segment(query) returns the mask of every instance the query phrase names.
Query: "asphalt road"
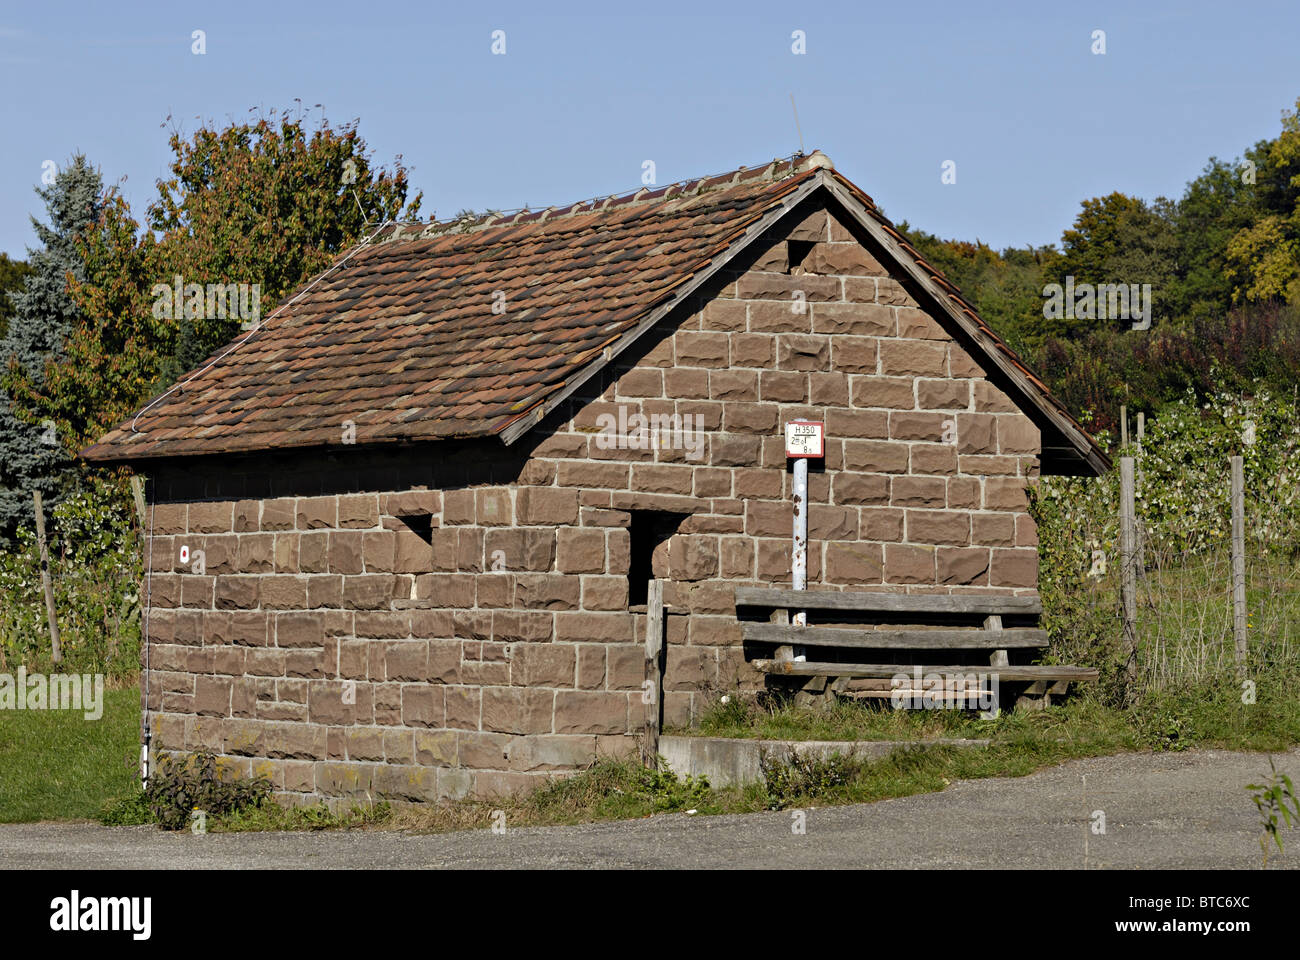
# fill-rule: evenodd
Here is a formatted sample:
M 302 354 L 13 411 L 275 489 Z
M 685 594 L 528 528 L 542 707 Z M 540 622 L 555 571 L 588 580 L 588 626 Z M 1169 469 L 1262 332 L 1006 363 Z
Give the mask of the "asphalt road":
M 942 792 L 861 805 L 806 810 L 806 833 L 795 833 L 792 811 L 712 817 L 669 815 L 642 820 L 588 825 L 420 835 L 380 830 L 350 832 L 194 835 L 165 833 L 152 827 L 106 827 L 83 823 L 0 825 L 0 869 L 74 868 L 311 868 L 707 868 L 1084 868 L 1096 869 L 1259 868 L 1259 818 L 1245 785 L 1268 777 L 1266 756 L 1209 750 L 1178 754 L 1134 754 L 1077 761 L 1023 778 L 956 782 Z M 1300 828 L 1285 835 L 1286 853 L 1272 856 L 1271 868 L 1300 868 Z M 1275 757 L 1279 769 L 1300 781 L 1299 750 Z M 1105 834 L 1089 830 L 1096 810 L 1104 812 Z

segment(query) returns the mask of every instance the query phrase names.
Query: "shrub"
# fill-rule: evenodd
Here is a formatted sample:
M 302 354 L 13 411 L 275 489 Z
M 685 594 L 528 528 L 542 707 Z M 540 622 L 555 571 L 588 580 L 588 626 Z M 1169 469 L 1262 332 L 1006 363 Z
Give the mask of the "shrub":
M 1126 402 L 1131 409 L 1153 410 L 1179 399 L 1191 388 L 1200 403 L 1224 390 L 1237 394 L 1258 390 L 1261 385 L 1275 393 L 1288 392 L 1300 378 L 1300 307 L 1273 302 L 1236 308 L 1225 317 L 1202 317 L 1181 325 L 1168 324 L 1145 331 L 1093 330 L 1073 340 L 1047 339 L 1032 364 L 1067 409 L 1094 412 L 1096 428 L 1113 430 L 1118 423 L 1119 405 Z
M 1273 839 L 1280 854 L 1285 850 L 1279 823 L 1279 816 L 1288 829 L 1300 822 L 1300 799 L 1289 776 L 1278 772 L 1271 755 L 1269 759 L 1271 773 L 1269 782 L 1260 784 L 1247 784 L 1246 789 L 1252 791 L 1252 799 L 1260 815 L 1262 830 L 1259 841 L 1263 855 L 1262 866 L 1266 867 L 1269 859 L 1268 839 Z
M 824 758 L 788 749 L 784 757 L 774 754 L 764 754 L 760 759 L 760 769 L 764 779 L 770 809 L 781 809 L 799 800 L 824 798 L 848 785 L 861 770 L 862 761 L 836 753 Z
M 271 784 L 265 777 L 243 778 L 223 769 L 216 758 L 210 753 L 198 752 L 191 755 L 161 754 L 144 790 L 144 797 L 153 818 L 163 829 L 180 830 L 189 826 L 193 810 L 200 810 L 209 817 L 219 817 L 259 806 L 271 796 Z
M 664 765 L 661 757 L 654 770 L 642 769 L 638 771 L 638 791 L 649 800 L 655 812 L 670 812 L 702 807 L 709 798 L 711 786 L 705 776 L 691 776 L 679 777 Z

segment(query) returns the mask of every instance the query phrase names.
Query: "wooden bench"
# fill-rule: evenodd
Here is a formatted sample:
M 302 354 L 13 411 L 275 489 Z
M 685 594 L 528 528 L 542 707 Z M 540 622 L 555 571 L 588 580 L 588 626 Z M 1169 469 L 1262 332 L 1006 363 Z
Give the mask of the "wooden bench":
M 759 671 L 774 677 L 803 679 L 796 703 L 830 702 L 855 679 L 889 680 L 900 674 L 963 677 L 979 671 L 1020 687 L 1017 709 L 1039 709 L 1050 704 L 1051 695 L 1065 693 L 1071 681 L 1096 681 L 1098 670 L 1075 666 L 1011 664 L 1010 651 L 1033 651 L 1048 646 L 1046 631 L 1035 626 L 1003 626 L 1003 617 L 1036 624 L 1042 610 L 1037 596 L 910 595 L 870 592 L 801 591 L 771 588 L 736 588 L 735 597 L 738 616 L 745 609 L 769 610 L 768 621 L 740 619 L 745 644 L 774 647 L 774 656 L 751 661 Z M 825 657 L 800 656 L 796 648 L 887 651 L 908 651 L 909 657 L 894 663 L 839 662 Z M 977 652 L 987 663 L 905 663 L 915 652 L 947 656 L 954 651 Z M 852 627 L 792 624 L 794 611 L 814 612 L 821 620 L 873 620 L 873 624 Z M 858 695 L 882 697 L 919 696 L 925 691 L 878 684 Z M 991 691 L 958 688 L 947 699 L 967 700 Z M 997 704 L 988 714 L 997 714 Z

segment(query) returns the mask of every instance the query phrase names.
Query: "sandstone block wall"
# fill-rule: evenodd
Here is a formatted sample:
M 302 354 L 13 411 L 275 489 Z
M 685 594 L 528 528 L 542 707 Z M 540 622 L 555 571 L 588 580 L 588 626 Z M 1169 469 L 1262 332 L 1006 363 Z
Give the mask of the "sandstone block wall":
M 384 795 L 404 800 L 484 795 L 526 787 L 545 775 L 633 749 L 642 718 L 642 613 L 628 609 L 634 511 L 657 511 L 685 518 L 649 561 L 670 602 L 664 704 L 666 724 L 688 724 L 722 689 L 762 684 L 743 658 L 732 593 L 737 585 L 789 584 L 791 510 L 781 425 L 794 417 L 826 421 L 825 462 L 810 473 L 810 586 L 913 591 L 1032 593 L 1037 583 L 1036 537 L 1024 490 L 1037 473 L 1038 431 L 962 347 L 830 212 L 803 210 L 685 311 L 673 316 L 530 435 L 508 449 L 497 440 L 391 452 L 345 451 L 308 457 L 168 465 L 156 471 L 151 595 L 149 699 L 160 749 L 211 749 L 267 776 L 289 797 Z M 609 443 L 609 426 L 636 415 L 690 418 L 701 443 Z

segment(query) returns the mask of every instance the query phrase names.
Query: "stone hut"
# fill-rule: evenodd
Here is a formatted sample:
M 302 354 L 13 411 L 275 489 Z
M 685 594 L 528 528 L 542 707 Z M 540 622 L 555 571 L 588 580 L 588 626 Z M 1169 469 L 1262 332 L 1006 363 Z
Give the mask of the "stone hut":
M 494 795 L 635 747 L 641 727 L 646 581 L 664 579 L 668 617 L 663 703 L 665 724 L 687 724 L 719 692 L 763 685 L 740 643 L 734 588 L 791 583 L 791 488 L 781 426 L 794 418 L 825 422 L 825 455 L 810 475 L 809 589 L 1034 594 L 1037 580 L 1036 528 L 1026 510 L 1026 485 L 1041 473 L 1097 474 L 1109 464 L 1097 445 L 950 284 L 897 233 L 868 197 L 818 153 L 625 196 L 451 223 L 387 224 L 163 396 L 81 453 L 92 464 L 127 464 L 147 477 L 150 509 L 147 717 L 155 750 L 209 749 L 269 778 L 285 798 L 379 796 L 415 800 Z

